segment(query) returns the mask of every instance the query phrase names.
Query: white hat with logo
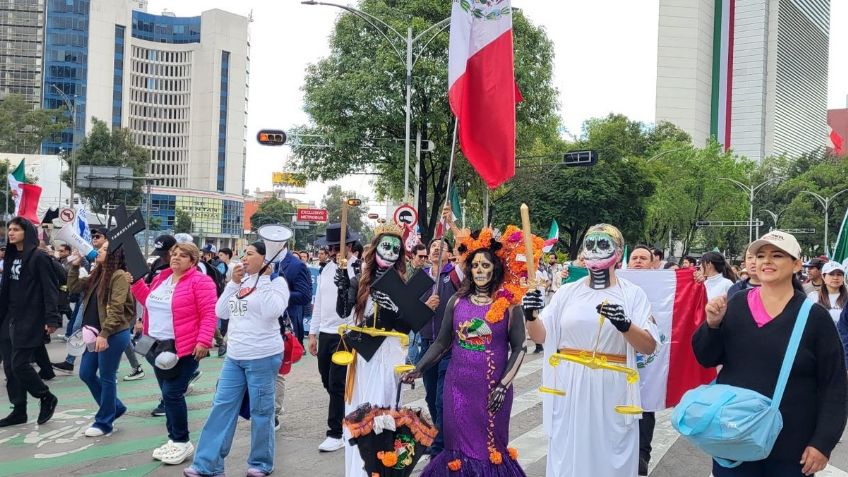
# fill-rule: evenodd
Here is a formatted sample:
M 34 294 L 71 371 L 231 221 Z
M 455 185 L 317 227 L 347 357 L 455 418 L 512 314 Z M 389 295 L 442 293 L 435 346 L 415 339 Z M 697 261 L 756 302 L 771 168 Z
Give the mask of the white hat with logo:
M 823 265 L 821 273 L 824 275 L 839 271 L 844 275 L 845 274 L 845 270 L 842 265 L 835 261 L 829 261 Z
M 787 253 L 794 258 L 800 258 L 801 254 L 801 248 L 796 238 L 791 234 L 778 230 L 773 230 L 752 243 L 749 247 L 749 251 L 756 254 L 760 248 L 766 245 L 771 245 Z

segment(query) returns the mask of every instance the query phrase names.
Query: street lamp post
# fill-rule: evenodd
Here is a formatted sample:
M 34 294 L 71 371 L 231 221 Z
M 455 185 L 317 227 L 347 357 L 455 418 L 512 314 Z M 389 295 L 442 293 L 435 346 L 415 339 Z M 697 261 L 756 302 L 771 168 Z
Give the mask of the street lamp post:
M 779 212 L 780 213 L 776 213 L 768 209 L 761 209 L 762 212 L 766 212 L 773 219 L 773 223 L 774 225 L 773 229 L 778 229 L 778 223 L 780 216 L 785 212 L 785 208 L 784 210 Z
M 754 228 L 753 221 L 753 217 L 754 201 L 756 193 L 763 187 L 781 178 L 771 178 L 755 186 L 745 184 L 734 179 L 726 178 L 721 178 L 719 179 L 731 182 L 739 187 L 744 191 L 748 193 L 749 199 L 749 243 L 753 242 L 753 232 Z
M 75 177 L 76 173 L 74 161 L 74 157 L 76 152 L 76 102 L 77 94 L 74 95 L 73 101 L 59 88 L 55 84 L 51 84 L 51 86 L 62 98 L 71 115 L 72 141 L 71 140 L 72 146 L 69 159 L 71 178 L 70 188 L 71 192 L 70 207 L 74 209 L 75 201 Z M 61 189 L 61 176 L 60 178 L 60 191 Z
M 821 204 L 824 209 L 824 254 L 829 257 L 829 246 L 828 242 L 829 224 L 829 207 L 836 198 L 843 193 L 848 191 L 848 189 L 844 189 L 829 197 L 825 197 L 817 193 L 805 190 L 800 192 L 802 194 L 807 194 L 813 197 Z
M 314 0 L 305 0 L 300 3 L 307 5 L 318 5 L 331 6 L 345 10 L 363 19 L 383 36 L 395 52 L 401 62 L 405 63 L 406 72 L 405 81 L 406 93 L 405 104 L 405 152 L 404 183 L 403 196 L 405 202 L 409 197 L 409 180 L 411 137 L 411 109 L 412 69 L 431 41 L 442 31 L 450 25 L 450 16 L 432 25 L 414 37 L 412 27 L 408 27 L 405 36 L 382 20 L 361 10 L 349 6 L 328 2 L 321 2 Z M 435 33 L 423 43 L 417 55 L 413 55 L 413 48 L 423 40 L 425 36 L 436 28 Z M 405 46 L 405 54 L 400 51 L 394 43 L 394 38 L 399 39 Z M 382 26 L 395 37 L 391 37 L 378 26 L 378 24 Z

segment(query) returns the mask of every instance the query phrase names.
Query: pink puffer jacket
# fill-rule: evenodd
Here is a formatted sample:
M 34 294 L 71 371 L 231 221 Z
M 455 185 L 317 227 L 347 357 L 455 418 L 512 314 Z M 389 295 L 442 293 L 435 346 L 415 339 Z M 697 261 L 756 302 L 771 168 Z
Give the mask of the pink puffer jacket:
M 217 321 L 215 310 L 217 299 L 216 285 L 210 277 L 194 268 L 186 272 L 176 285 L 172 299 L 173 324 L 177 354 L 180 358 L 192 354 L 198 343 L 206 347 L 211 348 Z M 173 272 L 169 267 L 157 275 L 149 286 L 142 280 L 138 280 L 131 288 L 133 294 L 138 302 L 144 305 L 143 332 L 147 335 L 149 322 L 147 314 L 146 301 L 150 292 L 171 276 Z

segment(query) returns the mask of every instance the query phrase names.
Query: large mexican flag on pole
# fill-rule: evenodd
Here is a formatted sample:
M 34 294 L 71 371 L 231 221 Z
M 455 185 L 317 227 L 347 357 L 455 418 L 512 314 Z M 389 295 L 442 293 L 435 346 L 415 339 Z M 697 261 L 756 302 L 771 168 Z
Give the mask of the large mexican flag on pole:
M 25 167 L 25 161 L 21 160 L 16 169 L 9 174 L 7 178 L 8 182 L 8 189 L 13 198 L 15 205 L 14 215 L 23 217 L 36 225 L 41 223 L 37 210 L 42 190 L 40 186 L 33 184 L 26 184 Z

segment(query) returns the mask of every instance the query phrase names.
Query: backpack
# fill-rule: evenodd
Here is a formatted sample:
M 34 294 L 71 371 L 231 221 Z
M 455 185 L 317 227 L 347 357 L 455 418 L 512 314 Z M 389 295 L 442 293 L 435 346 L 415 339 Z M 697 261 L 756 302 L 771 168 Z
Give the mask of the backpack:
M 60 262 L 54 257 L 47 254 L 51 262 L 51 268 L 53 273 L 57 280 L 59 289 L 57 306 L 59 313 L 70 316 L 71 314 L 71 310 L 67 284 L 67 272 Z
M 207 262 L 202 262 L 197 266 L 204 265 L 200 270 L 212 279 L 216 286 L 216 293 L 219 298 L 225 289 L 227 280 L 226 275 L 221 273 L 215 266 Z

